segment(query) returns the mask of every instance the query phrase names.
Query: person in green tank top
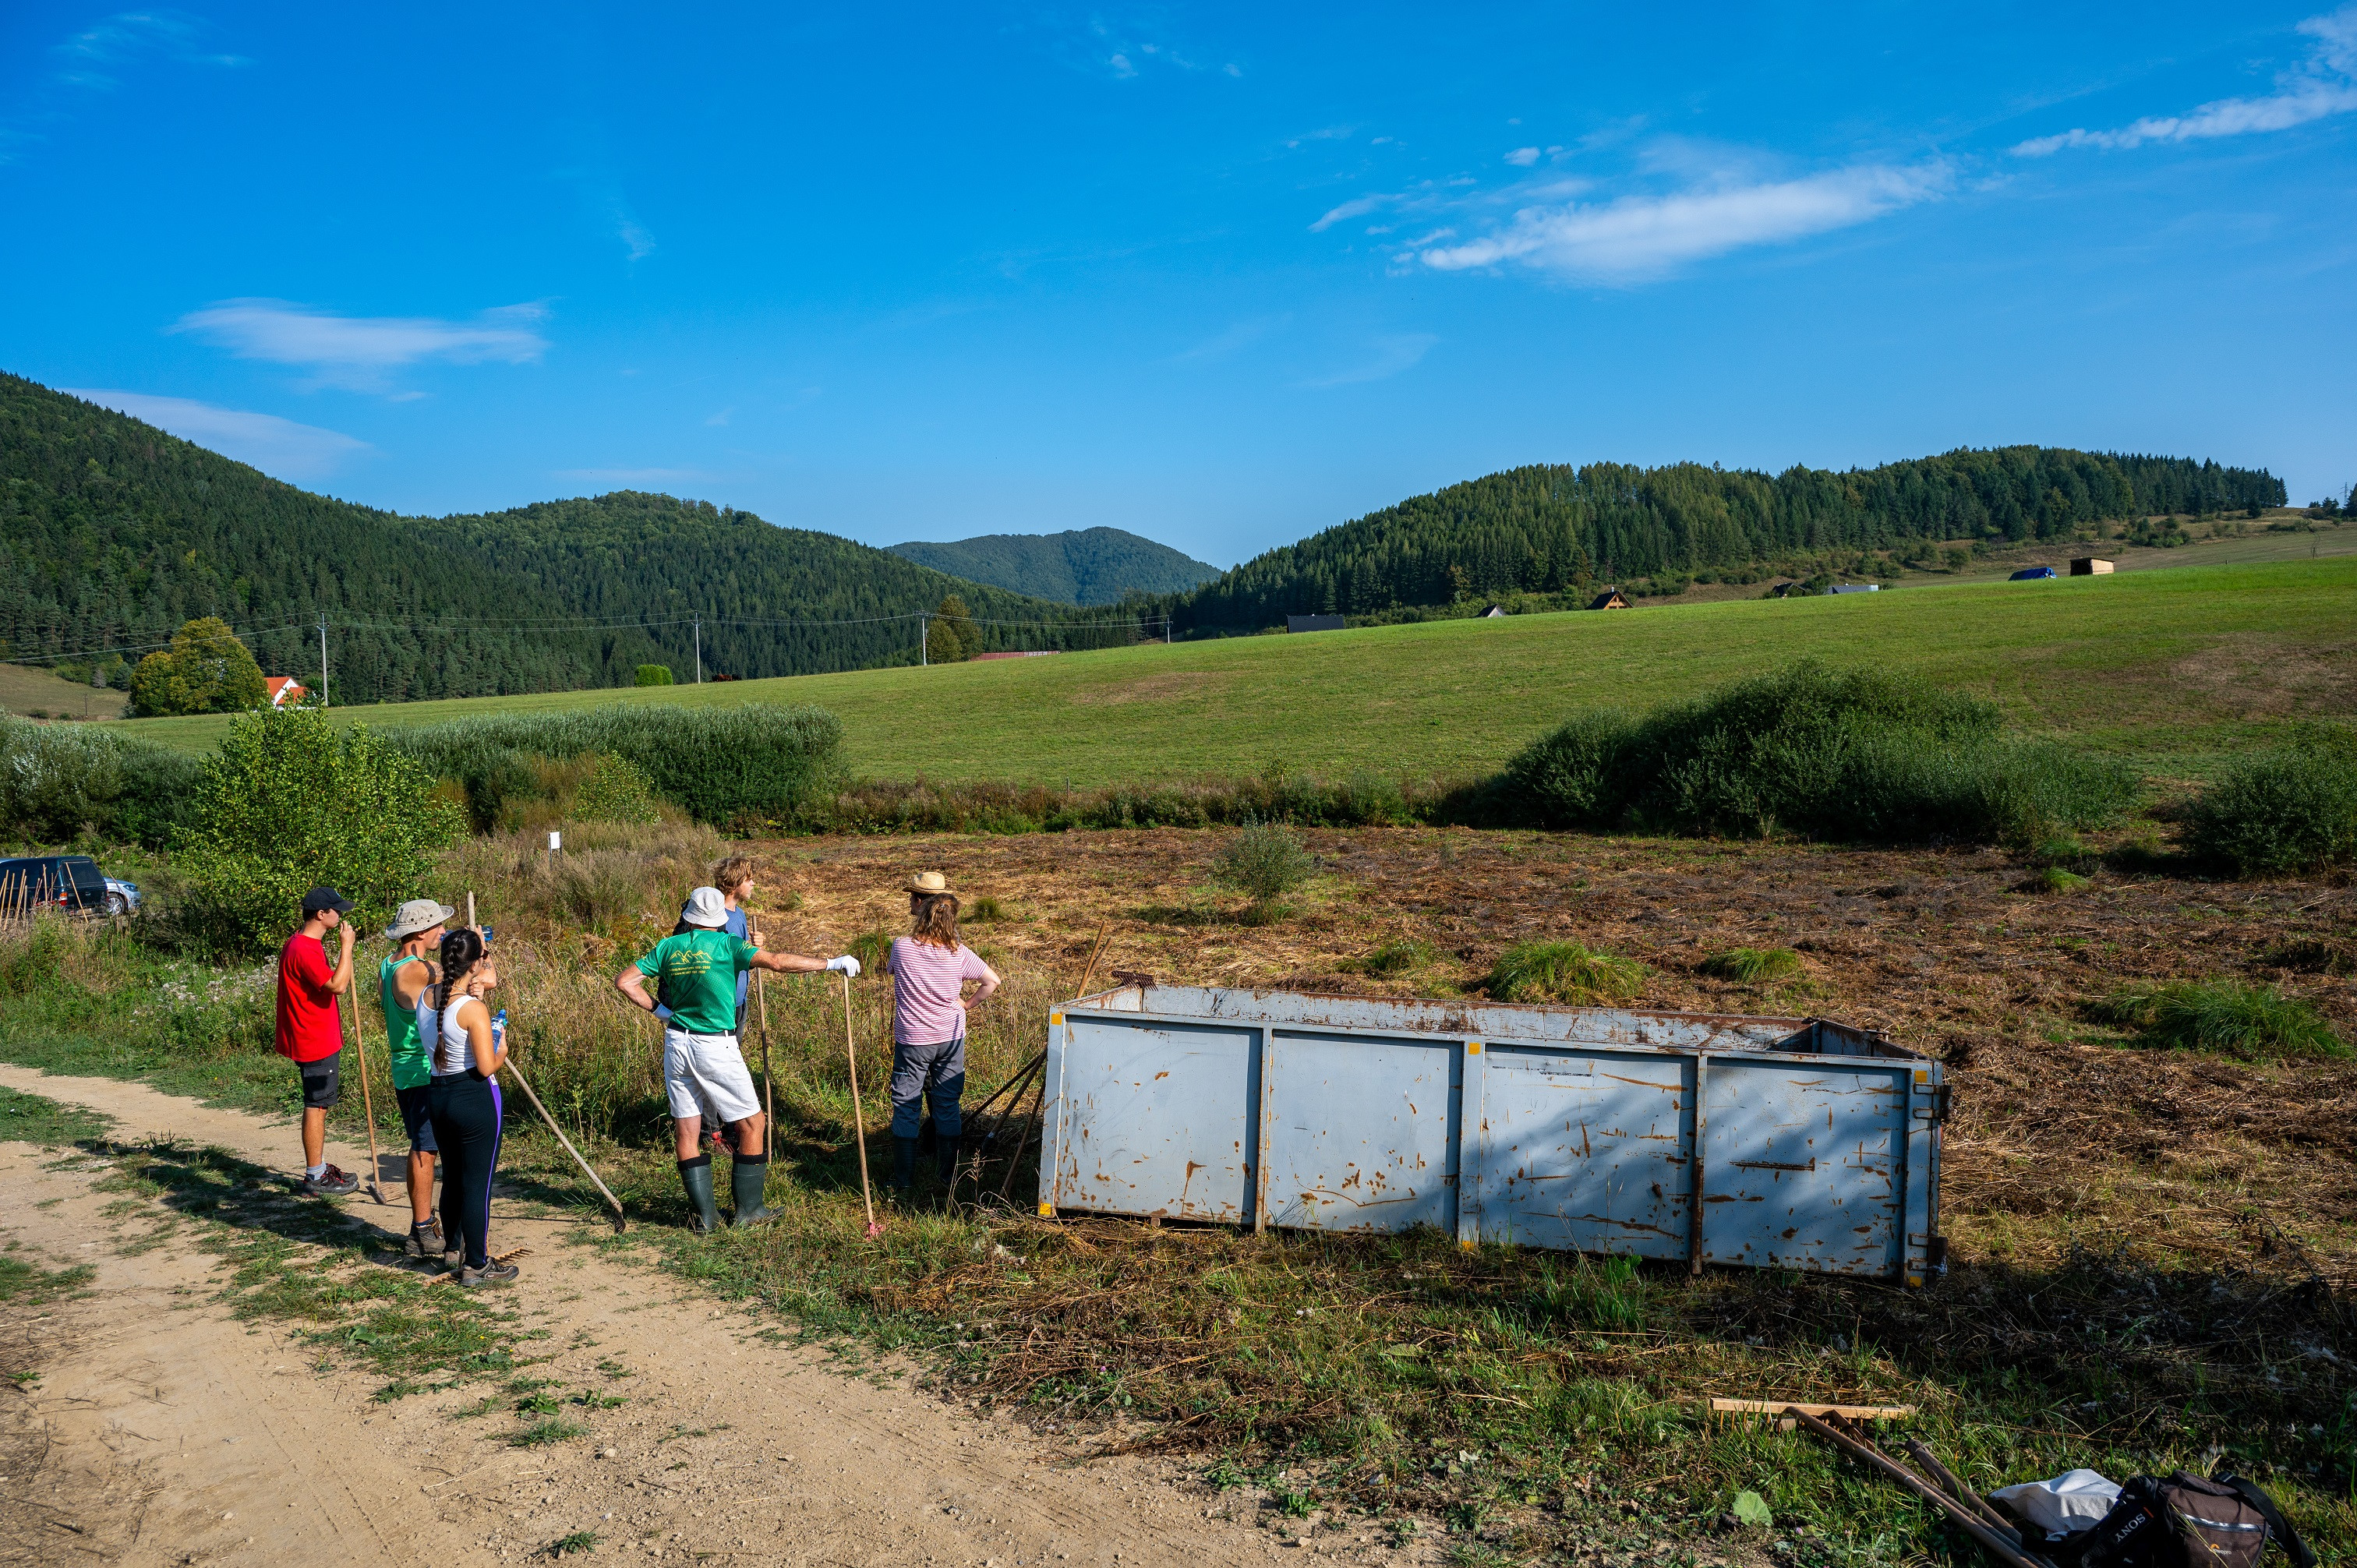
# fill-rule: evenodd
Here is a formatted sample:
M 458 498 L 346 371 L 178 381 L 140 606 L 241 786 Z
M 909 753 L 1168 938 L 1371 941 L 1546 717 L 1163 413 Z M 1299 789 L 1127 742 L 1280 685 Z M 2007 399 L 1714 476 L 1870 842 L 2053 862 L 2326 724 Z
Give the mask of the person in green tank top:
M 431 1075 L 430 1052 L 419 1034 L 417 1007 L 425 990 L 440 977 L 433 959 L 455 910 L 427 898 L 405 902 L 384 936 L 397 944 L 393 954 L 380 962 L 381 1000 L 393 1082 L 410 1144 L 406 1179 L 414 1219 L 405 1251 L 411 1258 L 447 1258 L 452 1241 L 444 1236 L 434 1201 L 437 1146 L 427 1110 L 427 1085 Z

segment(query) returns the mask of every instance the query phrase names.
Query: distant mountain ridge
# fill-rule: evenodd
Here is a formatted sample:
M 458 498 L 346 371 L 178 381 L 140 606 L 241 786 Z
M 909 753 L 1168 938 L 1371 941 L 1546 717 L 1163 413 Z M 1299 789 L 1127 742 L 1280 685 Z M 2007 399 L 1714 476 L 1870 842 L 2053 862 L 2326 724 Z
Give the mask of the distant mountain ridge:
M 1222 575 L 1219 569 L 1156 542 L 1115 528 L 1101 526 L 1045 535 L 994 534 L 949 542 L 911 542 L 888 546 L 890 553 L 939 572 L 1036 597 L 1082 607 L 1116 605 L 1126 594 L 1163 595 L 1187 592 Z
M 1094 646 L 1091 611 L 966 582 L 840 536 L 770 525 L 753 513 L 639 491 L 551 501 L 490 514 L 414 519 L 307 492 L 128 416 L 12 375 L 0 374 L 0 659 L 42 665 L 99 653 L 116 677 L 187 618 L 218 615 L 238 632 L 267 671 L 313 680 L 319 664 L 317 618 L 328 618 L 332 694 L 339 703 L 383 702 L 629 685 L 639 663 L 664 663 L 690 681 L 699 643 L 705 675 L 777 676 L 915 662 L 922 615 L 951 592 L 963 596 L 985 649 Z

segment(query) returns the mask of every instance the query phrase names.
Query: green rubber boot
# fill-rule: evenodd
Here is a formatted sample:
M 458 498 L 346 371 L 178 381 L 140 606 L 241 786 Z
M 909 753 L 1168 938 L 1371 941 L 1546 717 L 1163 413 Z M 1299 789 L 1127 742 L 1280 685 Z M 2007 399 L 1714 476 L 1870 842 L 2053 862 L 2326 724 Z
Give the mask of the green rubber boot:
M 721 1228 L 722 1221 L 716 1203 L 711 1155 L 706 1153 L 679 1163 L 680 1176 L 694 1213 L 691 1228 L 701 1233 L 710 1233 Z
M 734 1228 L 747 1228 L 778 1217 L 778 1211 L 766 1206 L 764 1197 L 768 1160 L 766 1156 L 750 1156 L 738 1155 L 732 1163 L 732 1189 L 735 1209 L 733 1222 Z

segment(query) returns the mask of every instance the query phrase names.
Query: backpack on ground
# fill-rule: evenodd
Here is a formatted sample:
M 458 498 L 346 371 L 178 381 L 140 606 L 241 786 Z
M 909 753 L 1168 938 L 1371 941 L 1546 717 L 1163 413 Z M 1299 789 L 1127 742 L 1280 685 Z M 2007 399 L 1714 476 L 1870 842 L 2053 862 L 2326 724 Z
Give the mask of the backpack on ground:
M 2280 1546 L 2296 1568 L 2314 1568 L 2317 1561 L 2270 1497 L 2253 1481 L 2222 1473 L 2208 1480 L 2180 1470 L 2166 1477 L 2136 1477 L 2125 1483 L 2116 1505 L 2072 1547 L 2079 1568 L 2256 1568 L 2271 1540 Z

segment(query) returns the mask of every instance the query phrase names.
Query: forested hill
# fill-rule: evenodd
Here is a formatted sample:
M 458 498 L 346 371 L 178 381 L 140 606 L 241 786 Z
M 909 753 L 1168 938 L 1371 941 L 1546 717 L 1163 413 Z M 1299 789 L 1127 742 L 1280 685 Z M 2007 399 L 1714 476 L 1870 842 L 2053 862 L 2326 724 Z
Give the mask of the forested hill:
M 986 535 L 952 542 L 910 542 L 888 547 L 896 554 L 947 574 L 1039 597 L 1081 606 L 1112 606 L 1132 593 L 1152 595 L 1184 592 L 1220 575 L 1219 569 L 1151 540 L 1107 526 L 1042 535 Z
M 1949 541 L 2022 541 L 2064 537 L 2093 521 L 2284 504 L 2285 486 L 2269 473 L 2185 459 L 2021 446 L 1952 453 L 1840 473 L 1795 467 L 1777 476 L 1684 463 L 1652 469 L 1613 464 L 1523 467 L 1415 498 L 1253 559 L 1200 588 L 1166 601 L 1178 630 L 1254 630 L 1297 613 L 1369 614 L 1522 591 L 1559 593 L 1586 583 L 1737 568 L 1838 550 L 1877 550 Z
M 748 678 L 870 666 L 913 659 L 918 634 L 907 617 L 959 592 L 977 618 L 1060 623 L 1053 630 L 983 627 L 987 646 L 1071 646 L 1095 639 L 1083 611 L 950 578 L 893 554 L 819 532 L 775 528 L 749 513 L 631 491 L 479 516 L 412 519 L 308 493 L 135 420 L 12 376 L 0 375 L 0 659 L 43 663 L 99 650 L 124 650 L 132 663 L 188 618 L 218 614 L 243 637 L 267 671 L 309 678 L 318 666 L 317 618 L 327 615 L 336 698 L 350 703 L 626 685 L 639 663 L 664 662 L 688 677 L 694 638 L 689 624 L 580 627 L 579 621 L 667 622 L 703 613 L 705 671 Z

